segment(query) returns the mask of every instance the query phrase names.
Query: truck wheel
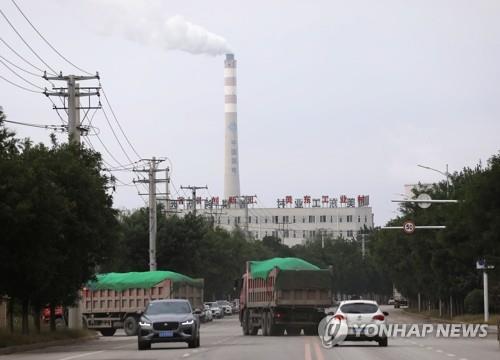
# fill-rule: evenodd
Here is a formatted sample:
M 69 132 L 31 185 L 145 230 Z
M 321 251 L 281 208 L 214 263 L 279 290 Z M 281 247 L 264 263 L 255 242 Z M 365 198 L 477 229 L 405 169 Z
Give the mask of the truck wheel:
M 378 341 L 379 346 L 383 347 L 387 347 L 388 345 L 388 341 L 387 337 L 385 338 L 383 338 Z
M 305 328 L 304 329 L 304 334 L 308 336 L 314 336 L 318 335 L 318 328 L 315 326 L 309 326 Z
M 150 350 L 151 348 L 151 343 L 147 341 L 144 341 L 138 340 L 138 350 Z
M 270 336 L 278 336 L 283 335 L 283 327 L 279 326 L 274 323 L 274 319 L 271 312 L 268 315 L 268 332 Z
M 268 312 L 264 312 L 262 316 L 262 335 L 265 336 L 269 336 L 269 325 L 268 327 L 269 321 L 269 314 Z
M 254 336 L 258 334 L 259 327 L 251 326 L 250 335 Z
M 116 330 L 117 329 L 111 328 L 104 328 L 99 330 L 103 336 L 107 337 L 112 336 L 115 334 Z
M 291 327 L 287 327 L 286 329 L 287 335 L 292 336 L 296 336 L 300 335 L 301 329 L 299 328 Z
M 130 316 L 126 318 L 124 322 L 124 330 L 127 336 L 139 335 L 138 334 L 138 324 L 136 318 L 132 316 Z
M 247 310 L 246 310 L 243 312 L 242 319 L 241 327 L 242 326 L 243 335 L 249 335 L 250 333 L 249 319 L 249 315 Z

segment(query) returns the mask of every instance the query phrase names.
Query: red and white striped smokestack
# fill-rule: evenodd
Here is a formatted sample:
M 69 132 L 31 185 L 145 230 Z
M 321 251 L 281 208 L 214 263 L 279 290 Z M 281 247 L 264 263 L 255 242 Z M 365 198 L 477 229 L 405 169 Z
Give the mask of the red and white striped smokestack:
M 232 196 L 240 196 L 239 165 L 238 139 L 237 130 L 237 104 L 236 81 L 236 61 L 233 54 L 226 54 L 226 58 L 224 64 L 224 84 L 225 106 L 225 139 L 224 194 L 224 198 L 227 199 Z

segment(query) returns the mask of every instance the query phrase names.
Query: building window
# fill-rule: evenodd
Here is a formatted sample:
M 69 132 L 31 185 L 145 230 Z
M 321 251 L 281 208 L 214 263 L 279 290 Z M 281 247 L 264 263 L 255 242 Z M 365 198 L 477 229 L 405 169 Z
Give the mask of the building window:
M 268 219 L 266 215 L 264 218 L 264 222 L 267 223 L 268 223 Z
M 367 216 L 366 215 L 364 216 L 365 222 L 366 224 L 367 221 Z
M 252 223 L 251 222 L 252 217 L 250 215 L 248 218 L 248 223 Z
M 289 238 L 289 230 L 284 230 L 284 236 L 282 237 L 286 238 Z
M 294 223 L 296 223 L 296 218 L 297 217 L 293 216 L 292 221 Z M 365 222 L 366 222 L 366 221 L 365 220 Z
M 330 217 L 330 222 L 333 223 L 333 216 Z
M 320 218 L 320 223 L 326 223 L 327 219 L 326 221 L 326 215 L 321 215 Z
M 257 215 L 255 218 L 255 223 L 258 224 L 259 222 L 259 218 Z
M 265 237 L 269 236 L 268 235 L 268 231 L 265 231 Z
M 343 232 L 341 229 L 339 232 L 339 237 L 342 238 L 343 236 Z
M 303 223 L 307 222 L 304 220 L 306 220 L 305 215 L 302 219 L 302 223 Z
M 288 224 L 289 222 L 289 216 L 283 216 L 283 222 L 284 224 Z
M 303 232 L 302 237 L 305 238 L 306 236 L 306 230 L 303 230 Z
M 272 232 L 272 236 L 275 237 L 277 237 L 277 231 L 273 230 Z
M 313 215 L 309 216 L 309 223 L 315 223 L 315 216 L 311 216 Z
M 350 237 L 352 238 L 353 236 L 353 230 L 347 230 L 347 235 L 345 236 Z
M 309 234 L 312 239 L 315 235 L 315 230 L 311 230 L 310 232 L 309 230 Z
M 230 223 L 230 218 L 228 215 L 227 220 L 228 226 Z
M 338 216 L 338 222 L 341 223 L 342 223 L 343 219 L 343 217 L 342 216 Z
M 349 223 L 353 221 L 353 216 L 351 215 L 347 215 L 346 219 L 346 223 L 347 222 Z
M 362 216 L 358 215 L 358 223 L 362 222 L 361 221 L 361 217 Z
M 296 232 L 297 231 L 293 230 L 293 238 L 296 238 Z
M 239 216 L 235 219 L 237 220 L 237 224 L 240 224 L 241 220 L 240 216 Z

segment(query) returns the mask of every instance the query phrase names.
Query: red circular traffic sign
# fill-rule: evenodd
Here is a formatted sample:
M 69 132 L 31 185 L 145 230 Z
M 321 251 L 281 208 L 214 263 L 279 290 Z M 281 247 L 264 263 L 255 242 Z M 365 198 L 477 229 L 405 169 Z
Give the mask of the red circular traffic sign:
M 414 233 L 415 231 L 415 223 L 411 220 L 406 220 L 403 224 L 403 231 L 404 233 L 409 235 Z

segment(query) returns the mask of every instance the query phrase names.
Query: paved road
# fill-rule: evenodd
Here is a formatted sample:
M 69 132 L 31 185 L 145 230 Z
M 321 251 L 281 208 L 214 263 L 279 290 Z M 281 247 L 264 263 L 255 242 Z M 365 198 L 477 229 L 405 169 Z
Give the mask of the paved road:
M 376 343 L 345 343 L 332 349 L 322 349 L 318 337 L 300 336 L 265 337 L 261 336 L 242 336 L 238 321 L 234 316 L 203 325 L 201 332 L 201 348 L 189 350 L 185 344 L 155 344 L 151 351 L 137 351 L 136 338 L 119 335 L 109 338 L 102 338 L 77 345 L 49 348 L 23 353 L 0 356 L 0 360 L 74 360 L 113 360 L 124 359 L 171 360 L 180 359 L 207 360 L 227 360 L 240 359 L 263 360 L 269 359 L 276 360 L 317 360 L 336 359 L 363 360 L 367 359 L 386 360 L 411 360 L 422 359 L 441 360 L 454 359 L 458 360 L 493 359 L 500 360 L 500 350 L 495 336 L 491 335 L 486 338 L 465 339 L 421 338 L 390 338 L 388 348 L 377 347 Z M 391 322 L 402 323 L 410 323 L 416 319 L 411 319 L 400 310 L 389 308 Z

